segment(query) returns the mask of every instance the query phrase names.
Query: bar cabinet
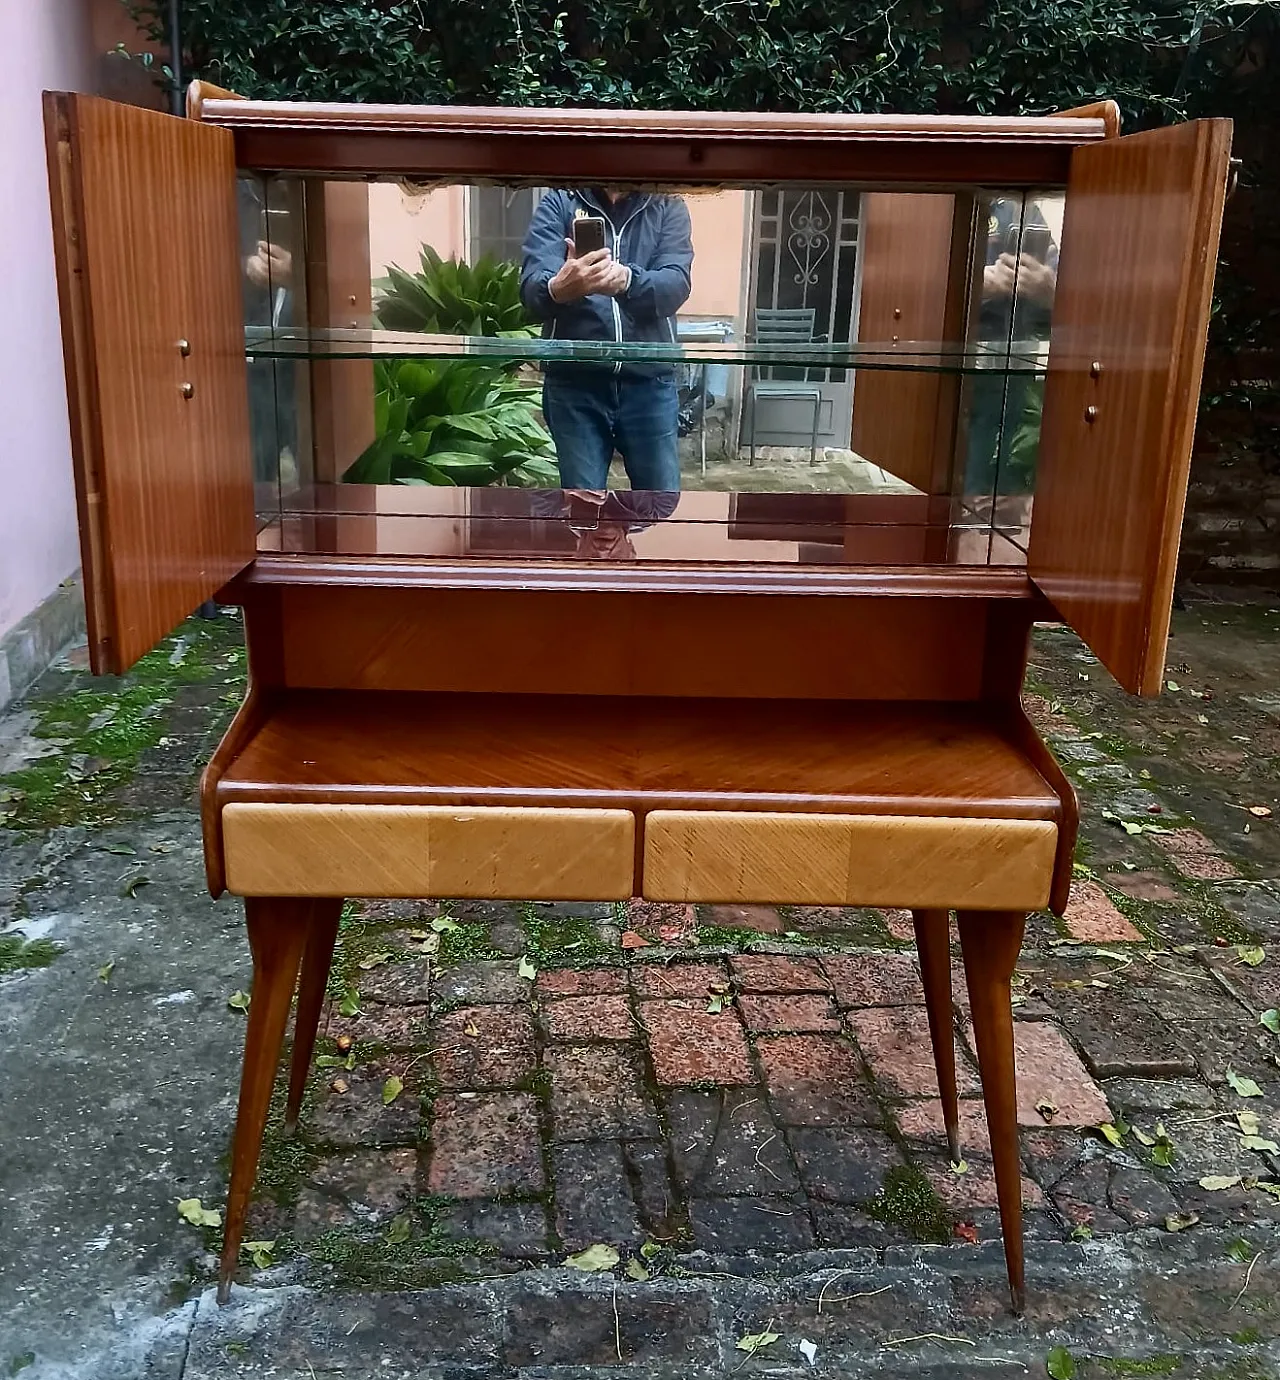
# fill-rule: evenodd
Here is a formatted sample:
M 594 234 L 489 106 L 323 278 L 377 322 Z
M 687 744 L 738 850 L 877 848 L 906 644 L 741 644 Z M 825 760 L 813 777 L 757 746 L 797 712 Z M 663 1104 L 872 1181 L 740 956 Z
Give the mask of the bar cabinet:
M 46 96 L 48 143 L 92 666 L 119 674 L 210 597 L 244 606 L 249 693 L 202 778 L 208 886 L 243 896 L 254 972 L 219 1292 L 228 1295 L 289 1011 L 297 994 L 288 1117 L 300 1107 L 344 897 L 485 897 L 903 907 L 913 910 L 948 1139 L 959 1156 L 947 926 L 955 911 L 968 984 L 1015 1309 L 1024 1293 L 1010 980 L 1029 910 L 1066 907 L 1077 820 L 1074 792 L 1019 703 L 1032 623 L 1065 621 L 1131 693 L 1159 690 L 1230 151 L 1230 123 L 1213 119 L 1122 136 L 1114 103 L 1026 118 L 491 109 L 255 102 L 195 83 L 184 120 L 67 93 Z M 612 341 L 466 321 L 410 271 L 378 277 L 419 242 L 470 260 L 488 225 L 524 206 L 536 218 L 546 188 L 613 188 L 633 206 L 679 203 L 693 228 L 692 298 L 732 318 L 721 332 L 629 339 L 626 293 Z M 557 450 L 539 409 L 538 377 L 694 377 L 722 392 L 720 452 L 682 468 L 680 491 L 561 489 Z M 754 328 L 770 311 L 804 323 L 792 339 Z M 628 229 L 609 223 L 611 247 L 626 261 Z M 524 226 L 494 232 L 513 258 Z

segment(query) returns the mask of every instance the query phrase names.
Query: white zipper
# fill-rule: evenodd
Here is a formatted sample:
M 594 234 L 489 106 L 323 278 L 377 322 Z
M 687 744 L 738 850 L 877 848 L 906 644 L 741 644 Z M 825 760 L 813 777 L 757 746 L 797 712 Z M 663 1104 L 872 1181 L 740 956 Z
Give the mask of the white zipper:
M 625 231 L 646 207 L 650 198 L 646 197 L 619 230 L 614 228 L 612 218 L 606 215 L 610 227 L 614 230 L 613 257 L 615 263 L 619 261 L 621 239 Z M 610 298 L 615 328 L 615 343 L 621 344 L 623 342 L 621 314 L 616 295 Z M 620 375 L 622 364 L 620 360 L 615 363 L 614 370 L 615 376 Z

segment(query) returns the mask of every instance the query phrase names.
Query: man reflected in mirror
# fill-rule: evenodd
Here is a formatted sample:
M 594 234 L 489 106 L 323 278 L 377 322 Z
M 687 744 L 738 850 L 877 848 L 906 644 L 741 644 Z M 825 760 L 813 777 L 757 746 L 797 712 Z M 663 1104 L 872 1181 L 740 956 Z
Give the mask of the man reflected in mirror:
M 522 249 L 521 296 L 528 311 L 543 324 L 544 338 L 633 344 L 677 342 L 675 316 L 690 295 L 693 252 L 689 212 L 680 197 L 617 189 L 553 190 L 539 202 Z M 680 487 L 677 386 L 672 362 L 628 359 L 611 362 L 549 362 L 545 368 L 543 411 L 556 445 L 562 485 L 567 489 L 604 490 L 615 450 L 620 455 L 632 489 L 675 491 Z M 604 247 L 581 252 L 575 245 L 575 221 L 602 219 Z

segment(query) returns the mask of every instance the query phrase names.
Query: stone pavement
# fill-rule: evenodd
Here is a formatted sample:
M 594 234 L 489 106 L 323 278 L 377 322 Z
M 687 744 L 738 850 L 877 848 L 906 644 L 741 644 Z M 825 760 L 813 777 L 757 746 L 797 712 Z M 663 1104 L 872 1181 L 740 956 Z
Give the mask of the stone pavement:
M 1017 977 L 1016 1022 L 1031 1301 L 1025 1320 L 1008 1315 L 992 1180 L 960 971 L 954 979 L 966 1163 L 947 1162 L 908 915 L 870 910 L 354 901 L 344 918 L 328 1016 L 299 1137 L 287 1142 L 273 1123 L 234 1304 L 219 1311 L 208 1290 L 219 1233 L 181 1219 L 178 1200 L 221 1207 L 248 967 L 237 902 L 203 896 L 194 779 L 239 695 L 242 666 L 235 618 L 192 623 L 122 681 L 93 682 L 74 652 L 0 726 L 0 1253 L 0 1375 L 102 1377 L 324 1376 L 566 1380 L 748 1373 L 901 1376 L 1079 1375 L 1280 1376 L 1280 613 L 1259 605 L 1198 602 L 1175 619 L 1167 695 L 1153 703 L 1127 699 L 1069 633 L 1038 631 L 1026 701 L 1081 790 L 1084 825 L 1068 917 L 1033 916 Z M 584 1250 L 595 1272 L 563 1265 Z

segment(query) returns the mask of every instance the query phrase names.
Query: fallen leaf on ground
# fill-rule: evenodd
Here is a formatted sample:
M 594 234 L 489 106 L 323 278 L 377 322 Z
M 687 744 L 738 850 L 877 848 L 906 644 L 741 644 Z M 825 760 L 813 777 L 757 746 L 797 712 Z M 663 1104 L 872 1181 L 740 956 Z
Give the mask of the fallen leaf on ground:
M 968 1171 L 968 1167 L 967 1163 L 963 1158 L 958 1161 L 952 1161 L 949 1165 L 950 1171 L 957 1176 L 966 1174 Z
M 399 1097 L 404 1087 L 402 1079 L 396 1075 L 392 1075 L 383 1082 L 382 1098 L 384 1105 L 388 1105 Z
M 409 1239 L 412 1224 L 410 1214 L 402 1213 L 393 1218 L 386 1234 L 387 1243 L 393 1245 L 402 1244 Z
M 816 1360 L 817 1348 L 813 1342 L 806 1339 L 801 1339 L 798 1344 L 798 1349 L 807 1362 L 810 1366 L 814 1365 Z
M 346 1017 L 358 1017 L 361 1013 L 359 1003 L 359 992 L 353 989 L 348 989 L 344 994 L 339 1006 L 339 1013 Z
M 1156 1139 L 1135 1126 L 1133 1129 L 1133 1134 L 1138 1141 L 1145 1147 L 1150 1147 L 1156 1145 Z
M 335 1093 L 344 1094 L 349 1090 L 349 1085 L 346 1079 L 339 1077 L 331 1081 L 331 1088 Z
M 1240 1142 L 1243 1148 L 1257 1151 L 1280 1152 L 1280 1145 L 1274 1140 L 1258 1135 L 1249 1134 L 1242 1137 Z
M 1199 1185 L 1208 1191 L 1222 1191 L 1242 1183 L 1242 1175 L 1208 1175 L 1199 1179 Z
M 1259 1023 L 1273 1033 L 1280 1035 L 1280 1009 L 1272 1008 L 1261 1013 L 1259 1017 Z
M 139 889 L 144 886 L 150 885 L 150 880 L 145 874 L 139 873 L 127 879 L 122 885 L 120 891 L 121 897 L 134 899 Z
M 1235 1260 L 1243 1262 L 1251 1260 L 1256 1252 L 1252 1244 L 1245 1239 L 1241 1238 L 1232 1243 L 1228 1251 L 1228 1255 Z
M 721 1014 L 725 1009 L 727 1004 L 731 1004 L 732 1000 L 731 995 L 723 993 L 714 993 L 709 998 L 707 1010 L 709 1014 Z
M 976 1226 L 971 1222 L 963 1221 L 955 1224 L 952 1232 L 956 1238 L 970 1244 L 977 1244 L 978 1238 L 978 1232 Z
M 1241 1134 L 1246 1136 L 1257 1135 L 1260 1129 L 1260 1117 L 1258 1113 L 1248 1109 L 1236 1112 L 1236 1118 Z
M 650 1273 L 637 1259 L 630 1259 L 627 1264 L 625 1273 L 627 1277 L 637 1282 L 646 1282 L 650 1277 Z
M 97 976 L 100 981 L 104 983 L 108 982 L 116 965 L 114 958 L 97 970 Z
M 1076 1363 L 1072 1355 L 1065 1347 L 1057 1346 L 1050 1351 L 1046 1360 L 1046 1366 L 1048 1374 L 1054 1380 L 1073 1380 L 1077 1372 Z
M 1042 1099 L 1035 1104 L 1035 1110 L 1047 1123 L 1059 1112 L 1058 1105 L 1047 1099 Z
M 1235 950 L 1241 963 L 1253 967 L 1259 966 L 1265 959 L 1265 950 L 1259 946 L 1236 945 Z
M 1280 1183 L 1268 1181 L 1259 1181 L 1254 1185 L 1259 1189 L 1280 1200 Z
M 758 1333 L 745 1335 L 737 1341 L 736 1348 L 745 1351 L 749 1356 L 764 1348 L 771 1345 L 780 1339 L 780 1334 L 767 1330 Z
M 643 1259 L 647 1260 L 651 1260 L 657 1257 L 660 1253 L 662 1249 L 657 1242 L 651 1240 L 647 1240 L 640 1246 L 640 1254 Z
M 1271 808 L 1266 806 L 1250 806 L 1247 811 L 1252 815 L 1258 818 L 1270 818 L 1273 812 Z
M 532 980 L 536 978 L 538 971 L 537 967 L 525 956 L 522 956 L 518 966 L 518 975 L 521 979 Z
M 1258 1084 L 1251 1078 L 1239 1075 L 1229 1067 L 1226 1071 L 1226 1080 L 1233 1090 L 1242 1097 L 1262 1097 L 1262 1091 Z
M 563 1262 L 565 1266 L 587 1272 L 597 1272 L 613 1269 L 620 1262 L 620 1255 L 615 1247 L 597 1242 L 577 1254 L 567 1257 Z
M 241 1252 L 249 1254 L 255 1267 L 262 1269 L 269 1268 L 272 1264 L 272 1253 L 275 1243 L 275 1239 L 267 1241 L 255 1241 L 243 1242 L 240 1247 Z
M 1193 1212 L 1187 1213 L 1169 1214 L 1164 1220 L 1165 1229 L 1170 1232 L 1179 1232 L 1195 1225 L 1200 1221 L 1199 1215 Z
M 441 915 L 434 918 L 430 921 L 431 928 L 436 934 L 457 931 L 462 927 L 457 922 L 447 915 Z
M 649 946 L 649 941 L 645 939 L 639 934 L 632 930 L 627 930 L 622 933 L 620 942 L 623 949 L 636 949 Z
M 354 1050 L 343 1057 L 324 1055 L 318 1056 L 315 1061 L 317 1067 L 324 1068 L 342 1068 L 350 1072 L 354 1067 L 355 1061 Z
M 200 1198 L 190 1198 L 177 1201 L 177 1209 L 180 1216 L 190 1224 L 199 1227 L 217 1227 L 221 1225 L 222 1219 L 219 1211 L 203 1208 Z
M 479 1026 L 473 1021 L 468 1021 L 464 1028 L 464 1034 L 472 1038 L 478 1038 L 480 1034 Z
M 228 997 L 227 1004 L 229 1008 L 242 1012 L 247 1012 L 249 1007 L 251 998 L 248 994 L 241 990 L 238 990 Z
M 371 970 L 387 962 L 393 957 L 392 953 L 384 950 L 370 954 L 358 963 L 359 969 L 366 971 Z
M 1122 1147 L 1123 1139 L 1121 1131 L 1113 1124 L 1108 1122 L 1099 1125 L 1097 1129 L 1108 1142 L 1117 1148 Z

